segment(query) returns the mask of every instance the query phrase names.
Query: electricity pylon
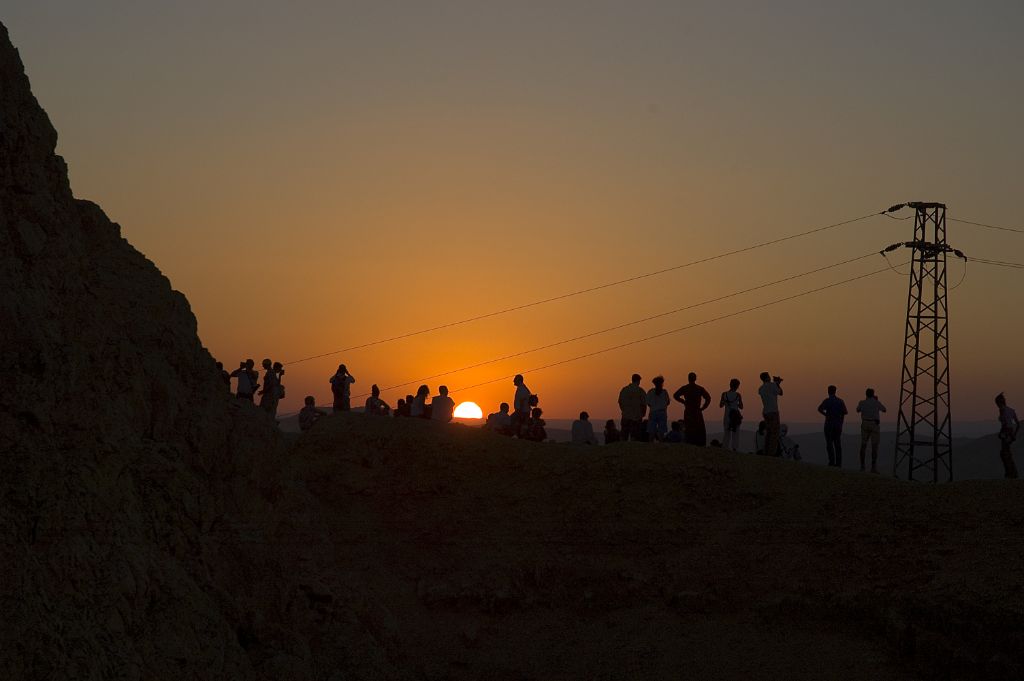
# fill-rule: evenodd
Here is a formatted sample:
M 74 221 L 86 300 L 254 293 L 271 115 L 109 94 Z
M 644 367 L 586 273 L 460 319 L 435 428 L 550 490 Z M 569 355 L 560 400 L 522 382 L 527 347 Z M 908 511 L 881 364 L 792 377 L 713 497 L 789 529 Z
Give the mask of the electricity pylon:
M 950 247 L 946 240 L 946 205 L 941 203 L 913 202 L 891 207 L 888 213 L 907 207 L 915 209 L 913 241 L 890 245 L 883 254 L 904 246 L 912 251 L 896 444 L 893 473 L 898 477 L 902 466 L 908 480 L 928 480 L 935 482 L 953 479 L 953 459 L 951 430 L 947 284 L 946 263 L 948 253 L 963 258 L 963 253 Z

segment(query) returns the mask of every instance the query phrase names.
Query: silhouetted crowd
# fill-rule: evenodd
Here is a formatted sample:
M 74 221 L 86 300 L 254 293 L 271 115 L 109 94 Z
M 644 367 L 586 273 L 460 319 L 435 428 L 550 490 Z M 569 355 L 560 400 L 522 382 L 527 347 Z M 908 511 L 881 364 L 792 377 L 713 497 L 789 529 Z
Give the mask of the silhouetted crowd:
M 712 405 L 711 393 L 697 382 L 697 374 L 690 372 L 685 384 L 669 395 L 662 376 L 653 377 L 650 389 L 643 389 L 641 375 L 633 374 L 630 382 L 620 390 L 617 401 L 622 416 L 618 424 L 612 419 L 606 420 L 603 435 L 605 445 L 627 441 L 681 443 L 702 447 L 709 446 L 704 412 Z M 483 428 L 500 435 L 538 442 L 549 439 L 538 396 L 528 388 L 522 375 L 513 377 L 514 393 L 511 404 L 504 402 L 486 418 Z M 761 407 L 759 423 L 754 434 L 755 454 L 802 461 L 799 445 L 789 437 L 787 426 L 780 421 L 779 398 L 784 395 L 781 377 L 762 372 L 758 391 Z M 364 413 L 372 416 L 425 419 L 445 423 L 453 420 L 455 405 L 446 386 L 439 386 L 437 395 L 431 396 L 430 387 L 422 384 L 414 394 L 398 400 L 393 410 L 380 396 L 379 386 L 373 385 L 364 405 Z M 283 364 L 264 358 L 262 381 L 251 358 L 229 373 L 217 362 L 223 380 L 230 391 L 232 378 L 236 380 L 235 396 L 253 403 L 258 395 L 260 408 L 276 418 L 278 402 L 285 396 Z M 870 450 L 870 472 L 877 473 L 881 417 L 887 410 L 870 387 L 854 409 L 860 416 L 860 471 L 866 471 Z M 849 413 L 844 400 L 837 396 L 837 387 L 831 384 L 817 411 L 824 419 L 824 436 L 829 467 L 843 467 L 842 437 L 844 422 Z M 734 378 L 720 396 L 718 407 L 722 410 L 721 439 L 711 439 L 710 446 L 738 452 L 740 429 L 745 415 L 740 379 Z M 1021 427 L 1014 410 L 1008 406 L 1002 393 L 994 399 L 999 412 L 1001 456 L 1006 478 L 1018 477 L 1011 449 Z M 330 378 L 334 412 L 351 412 L 351 387 L 357 381 L 342 363 Z M 599 444 L 586 410 L 572 423 L 571 442 L 582 445 Z M 327 412 L 318 408 L 314 396 L 307 396 L 298 417 L 301 430 L 306 432 Z M 683 418 L 669 422 L 668 409 L 674 400 L 683 406 Z

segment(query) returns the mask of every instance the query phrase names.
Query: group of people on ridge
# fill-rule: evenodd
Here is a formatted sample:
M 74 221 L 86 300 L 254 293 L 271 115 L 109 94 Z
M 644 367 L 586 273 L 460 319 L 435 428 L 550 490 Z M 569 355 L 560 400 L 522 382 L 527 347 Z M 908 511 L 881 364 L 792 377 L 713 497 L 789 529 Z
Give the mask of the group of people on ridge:
M 653 378 L 649 389 L 642 388 L 640 374 L 633 374 L 630 382 L 620 390 L 617 401 L 622 416 L 618 427 L 613 419 L 605 422 L 604 444 L 622 441 L 656 441 L 708 446 L 704 413 L 713 401 L 707 389 L 697 383 L 697 374 L 690 372 L 686 383 L 670 395 L 661 376 Z M 521 374 L 512 378 L 515 389 L 512 404 L 502 402 L 498 411 L 488 415 L 483 427 L 499 434 L 539 442 L 548 439 L 538 395 L 531 392 Z M 755 453 L 800 460 L 799 446 L 790 440 L 779 414 L 779 397 L 783 396 L 782 378 L 763 371 L 758 391 L 762 418 L 755 433 Z M 239 363 L 239 368 L 229 373 L 217 362 L 221 377 L 230 390 L 232 378 L 236 380 L 235 396 L 252 403 L 258 395 L 260 408 L 275 417 L 279 401 L 285 396 L 283 364 L 264 358 L 262 382 L 252 358 Z M 406 395 L 393 410 L 380 396 L 380 388 L 374 384 L 363 408 L 369 415 L 419 418 L 447 423 L 453 420 L 455 405 L 446 386 L 439 386 L 437 395 L 431 398 L 429 386 L 421 385 L 415 395 Z M 849 413 L 844 400 L 837 396 L 837 387 L 831 384 L 817 410 L 824 419 L 824 435 L 829 467 L 843 467 L 842 437 L 845 418 Z M 870 472 L 877 473 L 881 415 L 887 411 L 871 387 L 855 408 L 861 418 L 860 471 L 867 470 L 867 452 L 870 447 Z M 718 407 L 722 409 L 722 440 L 711 440 L 711 446 L 737 451 L 744 408 L 739 379 L 733 378 L 720 396 Z M 1019 477 L 1010 449 L 1022 428 L 1014 410 L 1009 407 L 1002 392 L 994 399 L 999 412 L 1001 457 L 1006 478 Z M 351 387 L 356 381 L 343 363 L 330 378 L 334 412 L 351 411 Z M 586 410 L 572 424 L 571 439 L 576 444 L 597 444 L 597 438 Z M 316 407 L 315 397 L 308 395 L 298 417 L 301 430 L 309 430 L 326 412 Z M 683 404 L 683 418 L 669 423 L 668 410 L 673 401 Z

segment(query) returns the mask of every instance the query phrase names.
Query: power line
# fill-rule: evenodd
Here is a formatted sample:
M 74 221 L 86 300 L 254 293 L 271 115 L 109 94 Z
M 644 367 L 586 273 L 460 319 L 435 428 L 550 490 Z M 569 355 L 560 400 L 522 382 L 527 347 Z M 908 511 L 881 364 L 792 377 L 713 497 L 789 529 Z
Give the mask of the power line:
M 877 216 L 886 214 L 886 211 L 879 211 L 794 234 L 762 242 L 741 248 L 673 266 L 594 286 L 494 311 L 439 325 L 307 357 L 284 363 L 288 365 L 293 365 L 342 353 L 349 352 L 454 327 L 562 300 L 653 277 L 747 252 L 852 224 Z
M 976 263 L 1002 267 L 1016 269 L 1024 269 L 1024 263 L 1019 263 L 981 258 L 970 257 L 969 260 Z
M 875 271 L 778 299 L 685 326 L 605 348 L 523 371 L 467 386 L 462 386 L 451 391 L 456 392 L 475 388 L 511 379 L 517 374 L 533 373 L 589 358 L 678 333 L 776 305 L 816 293 L 861 280 L 888 271 L 888 267 Z
M 748 288 L 667 311 L 570 338 L 495 358 L 428 376 L 381 388 L 382 392 L 422 383 L 438 378 L 470 370 L 533 353 L 612 332 L 618 330 L 735 297 L 856 262 L 875 256 L 875 252 L 866 254 Z M 352 398 L 356 399 L 370 395 L 366 393 Z
M 1001 231 L 1024 234 L 1024 229 L 999 226 L 994 225 L 970 220 L 948 217 L 947 220 L 950 221 L 994 230 Z

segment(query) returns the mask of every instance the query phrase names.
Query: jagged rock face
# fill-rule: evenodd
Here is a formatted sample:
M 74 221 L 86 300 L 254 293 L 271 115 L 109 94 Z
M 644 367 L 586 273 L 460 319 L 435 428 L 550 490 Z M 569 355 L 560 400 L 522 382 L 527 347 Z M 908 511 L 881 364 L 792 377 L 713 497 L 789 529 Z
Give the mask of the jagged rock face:
M 213 369 L 213 360 L 198 342 L 195 320 L 183 295 L 173 290 L 154 265 L 120 237 L 119 230 L 94 203 L 73 199 L 63 159 L 54 153 L 57 133 L 31 93 L 19 56 L 0 25 L 0 320 L 0 361 L 5 368 L 4 390 L 0 390 L 0 432 L 7 436 L 25 427 L 38 430 L 38 435 L 59 440 L 67 436 L 78 442 L 85 433 L 118 442 L 133 436 L 200 447 L 204 422 L 212 411 L 225 404 L 224 389 Z
M 4 368 L 0 391 L 0 603 L 0 678 L 264 678 L 263 659 L 286 658 L 301 679 L 308 671 L 309 652 L 300 639 L 269 635 L 258 626 L 282 606 L 278 590 L 292 588 L 303 572 L 285 565 L 263 534 L 274 525 L 273 500 L 280 495 L 279 470 L 282 439 L 268 415 L 229 396 L 209 353 L 201 346 L 189 305 L 150 261 L 128 244 L 98 206 L 72 197 L 64 161 L 54 153 L 57 134 L 31 92 L 20 58 L 0 23 L 0 363 Z

